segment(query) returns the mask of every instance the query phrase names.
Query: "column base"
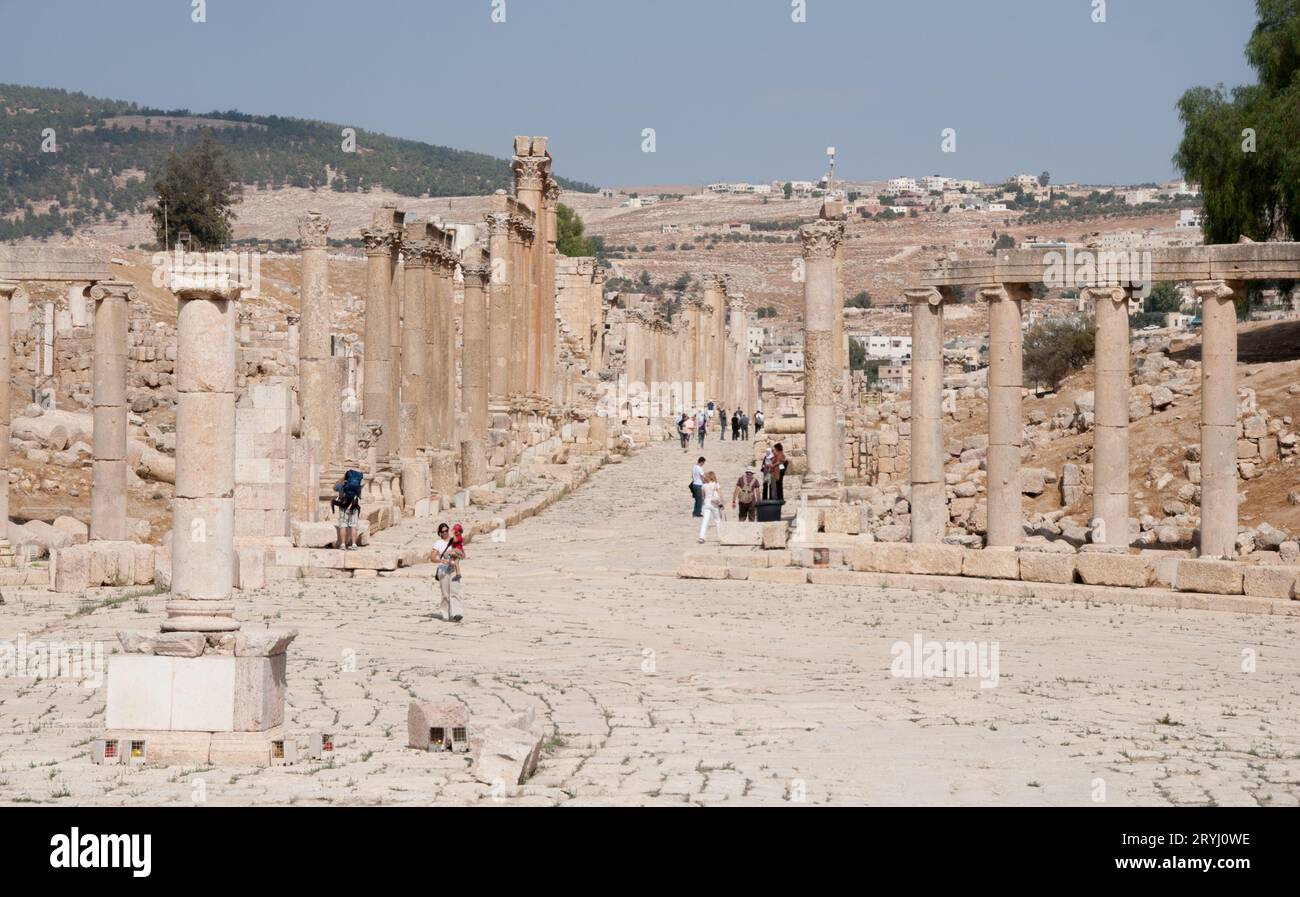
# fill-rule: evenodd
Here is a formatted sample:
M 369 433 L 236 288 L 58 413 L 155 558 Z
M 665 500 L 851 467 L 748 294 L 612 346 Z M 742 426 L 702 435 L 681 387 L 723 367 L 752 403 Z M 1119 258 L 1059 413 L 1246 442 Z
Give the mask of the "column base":
M 834 504 L 842 501 L 844 488 L 842 483 L 834 476 L 824 476 L 805 475 L 801 488 L 800 495 L 811 504 L 820 505 Z
M 286 734 L 282 726 L 259 732 L 215 733 L 203 731 L 167 731 L 128 729 L 108 729 L 92 748 L 92 761 L 98 763 L 163 767 L 170 766 L 191 767 L 266 767 L 279 764 L 297 752 L 292 748 L 285 750 Z

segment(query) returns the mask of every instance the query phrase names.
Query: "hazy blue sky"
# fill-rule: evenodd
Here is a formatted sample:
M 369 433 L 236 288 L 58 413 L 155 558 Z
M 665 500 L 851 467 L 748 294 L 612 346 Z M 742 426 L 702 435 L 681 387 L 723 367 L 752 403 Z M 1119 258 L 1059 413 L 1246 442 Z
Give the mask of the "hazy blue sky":
M 602 185 L 815 178 L 823 172 L 827 144 L 838 149 L 837 175 L 859 179 L 938 173 L 992 180 L 1020 171 L 1051 171 L 1055 181 L 1135 183 L 1172 177 L 1171 159 L 1181 132 L 1173 104 L 1190 85 L 1252 81 L 1242 50 L 1255 22 L 1253 0 L 1107 0 L 1106 23 L 1092 23 L 1093 0 L 806 0 L 807 22 L 792 23 L 792 0 L 505 0 L 506 23 L 492 23 L 492 0 L 208 0 L 205 25 L 191 22 L 191 0 L 0 0 L 0 81 L 58 87 L 155 106 L 310 117 L 505 157 L 514 133 L 549 134 L 558 173 Z M 957 129 L 957 154 L 940 152 L 940 132 Z M 656 129 L 656 153 L 641 152 L 643 128 Z

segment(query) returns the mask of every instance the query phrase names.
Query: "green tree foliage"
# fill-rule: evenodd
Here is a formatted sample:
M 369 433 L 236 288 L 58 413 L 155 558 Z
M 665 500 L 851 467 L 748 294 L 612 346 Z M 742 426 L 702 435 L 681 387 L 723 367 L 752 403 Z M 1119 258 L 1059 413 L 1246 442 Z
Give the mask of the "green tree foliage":
M 592 238 L 584 237 L 584 224 L 577 212 L 561 202 L 556 208 L 557 234 L 556 251 L 561 255 L 572 257 L 584 256 L 593 256 L 597 254 L 597 245 Z
M 1008 234 L 1004 233 L 998 237 L 994 245 L 994 250 L 1010 249 L 1014 249 L 1016 245 L 1015 239 Z
M 217 249 L 230 240 L 234 216 L 232 208 L 243 192 L 238 173 L 211 132 L 207 130 L 199 143 L 171 154 L 155 180 L 156 204 L 152 210 L 155 235 L 159 245 L 175 245 L 181 230 L 188 231 L 193 238 L 194 248 Z
M 868 309 L 872 307 L 872 301 L 870 295 L 865 289 L 856 294 L 845 303 L 846 307 Z
M 1162 314 L 1175 313 L 1181 310 L 1182 296 L 1180 292 L 1172 283 L 1163 282 L 1156 285 L 1145 299 L 1143 311 L 1147 313 Z
M 1242 235 L 1255 240 L 1288 239 L 1300 234 L 1300 114 L 1300 77 L 1300 0 L 1256 0 L 1258 23 L 1246 47 L 1247 60 L 1257 73 L 1259 83 L 1225 91 L 1224 87 L 1195 87 L 1184 93 L 1177 106 L 1185 133 L 1173 161 L 1185 177 L 1201 184 L 1204 212 L 1204 232 L 1208 243 L 1233 243 Z
M 786 182 L 783 187 L 784 198 L 788 200 L 792 198 L 793 191 L 793 187 L 791 182 Z
M 1067 375 L 1081 369 L 1093 358 L 1095 346 L 1094 326 L 1092 319 L 1070 318 L 1053 318 L 1040 321 L 1031 327 L 1025 336 L 1023 346 L 1023 368 L 1027 383 L 1048 384 L 1054 391 Z
M 865 349 L 859 340 L 855 339 L 849 339 L 849 357 L 850 369 L 855 371 L 865 369 L 867 357 Z

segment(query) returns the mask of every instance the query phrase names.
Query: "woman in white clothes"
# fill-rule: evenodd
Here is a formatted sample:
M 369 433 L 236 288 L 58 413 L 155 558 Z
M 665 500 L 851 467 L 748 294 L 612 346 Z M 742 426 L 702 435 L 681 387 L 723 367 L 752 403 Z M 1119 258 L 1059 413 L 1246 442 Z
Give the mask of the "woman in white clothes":
M 699 543 L 704 543 L 707 529 L 711 520 L 714 522 L 720 542 L 721 536 L 722 508 L 722 497 L 720 487 L 714 472 L 705 473 L 703 489 L 703 517 L 699 533 Z

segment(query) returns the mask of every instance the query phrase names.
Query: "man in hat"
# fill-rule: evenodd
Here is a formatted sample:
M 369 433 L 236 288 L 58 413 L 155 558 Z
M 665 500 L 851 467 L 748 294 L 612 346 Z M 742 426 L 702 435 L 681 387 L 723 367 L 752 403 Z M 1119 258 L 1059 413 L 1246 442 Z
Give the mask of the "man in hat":
M 738 520 L 742 522 L 757 522 L 757 504 L 761 497 L 762 491 L 762 482 L 757 476 L 755 470 L 751 465 L 737 481 L 733 494 L 733 507 L 738 507 Z

